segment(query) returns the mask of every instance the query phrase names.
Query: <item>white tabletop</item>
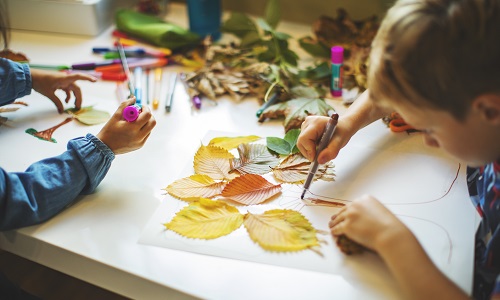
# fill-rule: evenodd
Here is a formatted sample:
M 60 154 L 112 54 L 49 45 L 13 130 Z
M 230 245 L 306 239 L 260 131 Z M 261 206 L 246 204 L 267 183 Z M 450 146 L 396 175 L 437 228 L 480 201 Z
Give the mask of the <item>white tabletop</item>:
M 360 265 L 366 257 L 344 257 L 343 262 L 346 267 L 352 266 L 352 276 L 336 275 L 187 252 L 138 243 L 141 233 L 152 216 L 165 198 L 163 188 L 180 177 L 180 173 L 191 160 L 207 131 L 221 131 L 264 136 L 284 136 L 284 130 L 280 120 L 258 123 L 255 114 L 260 105 L 256 99 L 245 99 L 239 103 L 228 98 L 219 99 L 217 106 L 210 106 L 205 101 L 202 110 L 192 113 L 187 95 L 181 85 L 177 85 L 171 113 L 165 113 L 163 99 L 158 110 L 154 111 L 157 124 L 146 145 L 136 152 L 118 156 L 108 174 L 94 194 L 81 197 L 79 202 L 43 224 L 0 234 L 0 247 L 6 250 L 88 282 L 134 299 L 189 299 L 194 297 L 216 299 L 358 299 L 362 298 L 397 299 L 400 295 L 394 281 L 386 271 L 358 282 L 356 272 L 364 272 Z M 0 165 L 8 171 L 23 171 L 30 163 L 63 152 L 68 140 L 89 132 L 96 134 L 103 125 L 85 126 L 72 122 L 55 131 L 56 144 L 40 141 L 23 132 L 30 127 L 43 131 L 63 120 L 65 116 L 58 115 L 50 101 L 35 93 L 22 99 L 30 105 L 6 116 L 12 120 L 13 128 L 0 126 Z M 22 31 L 13 31 L 11 49 L 26 53 L 33 63 L 68 64 L 97 60 L 90 48 L 111 45 L 111 28 L 97 37 L 90 37 Z M 90 83 L 80 82 L 84 95 L 84 105 L 92 105 L 112 113 L 118 104 L 115 92 L 115 83 L 105 82 Z M 472 242 L 473 229 L 454 247 L 466 247 L 468 255 L 464 263 L 468 267 L 461 276 L 448 275 L 465 290 L 470 292 L 472 263 L 472 255 L 466 245 Z M 168 19 L 186 27 L 185 8 L 180 5 L 172 5 Z M 309 34 L 310 26 L 291 24 L 283 24 L 281 30 L 297 37 Z M 474 219 L 473 213 L 466 204 L 461 204 L 460 214 L 470 221 Z M 379 133 L 385 128 L 376 125 L 371 130 Z M 164 71 L 179 71 L 179 67 L 167 67 Z M 327 100 L 333 105 L 343 110 L 337 101 Z M 355 142 L 361 144 L 375 142 L 367 140 Z M 451 205 L 447 202 L 439 207 Z

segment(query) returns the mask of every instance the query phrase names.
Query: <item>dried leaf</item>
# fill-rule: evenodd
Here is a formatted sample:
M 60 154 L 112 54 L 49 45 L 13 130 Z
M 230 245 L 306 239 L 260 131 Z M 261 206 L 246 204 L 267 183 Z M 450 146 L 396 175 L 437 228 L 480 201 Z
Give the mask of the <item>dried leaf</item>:
M 259 118 L 259 122 L 262 122 L 267 119 L 274 119 L 282 117 L 285 117 L 284 124 L 286 133 L 287 132 L 292 129 L 298 129 L 307 116 L 311 115 L 328 116 L 328 110 L 335 110 L 323 100 L 318 98 L 314 99 L 302 98 L 298 98 L 273 105 L 269 107 L 263 112 Z
M 194 169 L 196 174 L 202 174 L 207 175 L 216 180 L 232 179 L 238 175 L 235 174 L 230 174 L 231 168 L 230 162 L 234 159 L 233 155 L 225 149 L 215 146 L 206 146 L 202 145 L 198 150 L 194 158 Z
M 240 144 L 238 147 L 239 158 L 233 160 L 233 170 L 237 170 L 242 174 L 264 174 L 268 173 L 279 163 L 279 159 L 274 155 L 270 152 L 266 146 L 261 144 Z
M 67 109 L 66 112 L 70 114 L 77 120 L 82 123 L 86 125 L 95 125 L 100 124 L 106 122 L 110 118 L 110 114 L 108 112 L 94 109 L 91 105 L 88 107 L 83 107 L 79 110 L 73 109 Z
M 39 132 L 36 130 L 32 128 L 27 129 L 25 132 L 29 134 L 38 138 L 39 139 L 55 143 L 57 143 L 57 142 L 53 137 L 52 139 L 52 135 L 56 129 L 57 129 L 63 125 L 73 120 L 73 119 L 74 118 L 70 117 L 64 120 L 64 121 L 60 123 L 55 126 L 43 131 Z
M 296 211 L 283 209 L 277 209 L 268 211 L 260 215 L 248 213 L 245 215 L 244 224 L 252 240 L 260 245 L 264 249 L 272 251 L 299 251 L 319 246 L 319 241 L 317 237 L 317 231 L 305 217 L 300 213 Z
M 267 181 L 266 179 L 259 175 L 251 174 L 245 174 L 229 182 L 222 192 L 222 196 L 246 205 L 252 205 L 261 203 L 280 192 L 281 192 L 281 184 L 275 185 Z
M 0 113 L 13 112 L 18 110 L 20 108 L 18 107 L 0 107 Z
M 227 150 L 230 150 L 237 147 L 239 145 L 243 143 L 250 143 L 256 141 L 260 139 L 260 137 L 255 135 L 249 135 L 249 136 L 227 137 L 220 137 L 214 138 L 210 141 L 208 145 L 217 146 L 223 148 Z
M 281 181 L 289 183 L 300 183 L 304 182 L 307 178 L 308 173 L 310 168 L 311 162 L 299 153 L 287 156 L 277 167 L 273 169 L 273 174 L 275 178 Z M 318 180 L 333 181 L 335 177 L 334 169 L 334 165 L 331 161 L 318 167 L 318 169 L 315 175 L 314 180 Z
M 229 234 L 240 227 L 243 222 L 243 215 L 234 207 L 222 201 L 216 201 L 200 197 L 199 201 L 191 203 L 176 214 L 169 223 L 164 224 L 165 228 L 173 231 L 181 235 L 189 238 L 208 239 L 214 239 Z
M 353 241 L 346 236 L 345 235 L 341 235 L 336 238 L 336 243 L 342 252 L 348 255 L 357 254 L 363 253 L 367 248 Z
M 194 199 L 199 198 L 210 198 L 221 193 L 226 184 L 227 183 L 221 182 L 215 182 L 212 178 L 207 175 L 191 175 L 191 176 L 177 180 L 165 188 L 168 193 L 173 196 L 190 202 Z

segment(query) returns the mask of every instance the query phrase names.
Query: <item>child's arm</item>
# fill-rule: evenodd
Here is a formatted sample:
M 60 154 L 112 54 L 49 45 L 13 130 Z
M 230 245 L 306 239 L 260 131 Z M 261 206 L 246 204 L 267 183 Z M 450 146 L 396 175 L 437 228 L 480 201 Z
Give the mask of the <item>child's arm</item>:
M 466 294 L 436 268 L 415 237 L 403 223 L 376 199 L 370 196 L 363 196 L 340 210 L 338 214 L 333 217 L 329 224 L 332 235 L 337 236 L 344 234 L 354 241 L 378 253 L 386 264 L 408 299 L 468 299 Z
M 81 80 L 85 80 L 95 82 L 97 79 L 89 75 L 76 73 L 74 74 L 68 74 L 60 72 L 55 72 L 35 69 L 31 69 L 32 88 L 48 98 L 56 105 L 59 113 L 63 113 L 64 109 L 62 102 L 55 94 L 56 90 L 60 89 L 64 91 L 66 94 L 65 102 L 68 103 L 72 93 L 75 97 L 75 108 L 80 110 L 82 102 L 82 94 L 79 86 L 75 84 L 76 81 Z
M 148 138 L 152 130 L 156 126 L 156 121 L 153 116 L 150 109 L 147 105 L 142 106 L 142 110 L 137 119 L 133 122 L 128 122 L 123 119 L 123 112 L 124 108 L 135 103 L 135 98 L 133 97 L 122 103 L 118 109 L 97 135 L 98 138 L 112 150 L 114 154 L 122 154 L 136 150 L 142 147 Z
M 370 102 L 368 90 L 361 94 L 344 114 L 340 117 L 333 137 L 329 145 L 318 157 L 318 162 L 321 164 L 333 159 L 337 156 L 341 148 L 345 146 L 353 135 L 359 130 L 369 124 L 385 116 L 390 114 L 391 110 L 386 108 L 376 107 L 371 100 Z M 297 141 L 297 146 L 301 153 L 307 158 L 312 161 L 315 157 L 317 144 L 322 135 L 327 122 L 329 118 L 327 117 L 311 116 L 306 118 L 301 127 L 301 132 Z

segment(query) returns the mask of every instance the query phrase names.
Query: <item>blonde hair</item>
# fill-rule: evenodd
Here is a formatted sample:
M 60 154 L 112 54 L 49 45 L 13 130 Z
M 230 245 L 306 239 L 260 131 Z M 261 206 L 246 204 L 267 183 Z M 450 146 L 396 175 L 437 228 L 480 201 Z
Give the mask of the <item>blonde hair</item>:
M 372 100 L 406 101 L 417 106 L 423 106 L 450 112 L 456 119 L 463 120 L 467 114 L 471 101 L 481 94 L 490 93 L 500 94 L 500 0 L 399 0 L 387 13 L 373 42 L 368 77 L 368 86 Z

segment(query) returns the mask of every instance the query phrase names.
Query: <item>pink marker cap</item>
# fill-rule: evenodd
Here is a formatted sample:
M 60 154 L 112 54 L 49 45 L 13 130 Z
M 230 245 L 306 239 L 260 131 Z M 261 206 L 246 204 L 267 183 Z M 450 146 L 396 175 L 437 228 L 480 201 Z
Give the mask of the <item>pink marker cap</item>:
M 140 110 L 137 106 L 133 105 L 129 105 L 131 106 L 127 106 L 123 111 L 123 118 L 128 122 L 133 122 L 138 118 L 140 111 Z
M 342 64 L 343 62 L 343 58 L 344 48 L 340 46 L 335 46 L 331 48 L 331 63 L 338 64 Z

